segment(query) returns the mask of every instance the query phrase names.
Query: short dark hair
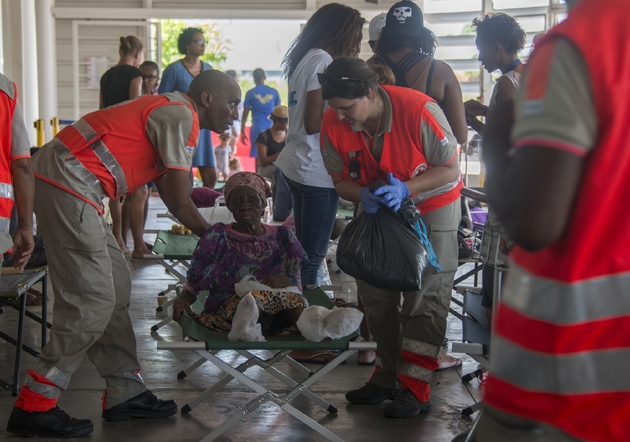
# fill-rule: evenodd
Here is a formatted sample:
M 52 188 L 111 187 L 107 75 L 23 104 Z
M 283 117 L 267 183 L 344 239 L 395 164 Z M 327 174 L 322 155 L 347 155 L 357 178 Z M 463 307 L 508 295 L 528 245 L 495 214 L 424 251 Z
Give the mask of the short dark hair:
M 224 72 L 235 80 L 237 76 L 237 74 L 235 70 L 228 70 Z
M 337 3 L 328 3 L 320 8 L 312 15 L 299 35 L 292 43 L 282 62 L 284 75 L 289 79 L 297 66 L 308 51 L 314 48 L 326 48 L 334 58 L 358 55 L 360 51 L 360 45 L 362 38 L 362 32 L 365 21 L 361 16 L 359 11 L 348 6 Z
M 374 51 L 376 55 L 386 55 L 406 46 L 411 46 L 416 51 L 431 56 L 433 56 L 437 47 L 437 40 L 433 32 L 424 26 L 419 37 L 414 37 L 402 34 L 398 34 L 394 33 L 386 27 L 382 29 L 380 37 L 376 44 Z
M 140 68 L 147 67 L 154 69 L 159 75 L 159 69 L 158 65 L 154 61 L 146 60 L 140 66 Z
M 178 50 L 181 54 L 186 55 L 187 51 L 186 46 L 191 43 L 192 37 L 197 33 L 205 34 L 201 28 L 194 27 L 190 27 L 183 30 L 180 34 L 178 38 Z
M 486 43 L 491 43 L 498 42 L 509 54 L 516 54 L 522 50 L 526 43 L 526 33 L 512 16 L 502 13 L 493 13 L 485 15 L 483 18 L 475 18 L 471 24 L 476 30 L 477 36 Z
M 253 77 L 255 81 L 261 81 L 265 79 L 265 73 L 263 69 L 259 68 L 258 68 L 253 71 Z
M 322 77 L 322 99 L 327 100 L 334 97 L 338 97 L 348 99 L 353 99 L 365 97 L 370 90 L 375 90 L 378 86 L 379 82 L 379 78 L 376 72 L 364 61 L 358 58 L 352 57 L 343 57 L 335 60 L 326 68 Z M 327 76 L 330 80 L 326 80 Z

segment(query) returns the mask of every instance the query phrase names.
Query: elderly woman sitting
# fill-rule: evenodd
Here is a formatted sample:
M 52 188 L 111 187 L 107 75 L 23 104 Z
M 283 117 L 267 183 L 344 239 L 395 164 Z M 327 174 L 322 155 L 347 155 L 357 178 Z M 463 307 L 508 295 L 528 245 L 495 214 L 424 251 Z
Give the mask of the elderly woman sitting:
M 338 309 L 330 311 L 316 306 L 309 307 L 301 293 L 300 269 L 307 261 L 306 255 L 293 232 L 285 227 L 262 224 L 261 218 L 271 191 L 263 177 L 252 172 L 241 172 L 231 177 L 227 182 L 224 191 L 228 210 L 233 214 L 235 222 L 229 225 L 217 222 L 201 238 L 193 254 L 185 288 L 175 301 L 173 316 L 178 321 L 183 310 L 194 316 L 189 307 L 201 291 L 208 290 L 209 294 L 203 312 L 195 317 L 199 322 L 214 330 L 229 332 L 230 340 L 264 341 L 263 333 L 280 333 L 289 327 L 296 326 L 307 339 L 318 341 L 328 337 L 337 338 L 351 334 L 358 326 L 363 314 L 353 309 Z M 234 286 L 249 276 L 254 276 L 258 282 L 268 287 L 250 290 L 241 297 Z

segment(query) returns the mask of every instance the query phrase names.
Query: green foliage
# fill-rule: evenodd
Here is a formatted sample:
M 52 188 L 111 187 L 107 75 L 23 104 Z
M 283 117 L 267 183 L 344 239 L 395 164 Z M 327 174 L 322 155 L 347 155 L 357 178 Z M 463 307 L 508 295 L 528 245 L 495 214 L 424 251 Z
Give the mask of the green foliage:
M 204 30 L 204 35 L 208 42 L 205 54 L 199 58 L 210 64 L 215 68 L 219 68 L 221 63 L 227 59 L 227 53 L 230 48 L 230 41 L 222 38 L 219 26 L 215 23 L 209 23 L 194 26 Z M 182 58 L 185 56 L 179 53 L 177 45 L 178 37 L 185 28 L 189 27 L 184 21 L 169 19 L 160 20 L 162 37 L 162 66 L 164 67 Z
M 470 24 L 468 24 L 463 27 L 461 32 L 460 35 L 475 35 L 476 33 L 476 28 L 475 28 Z

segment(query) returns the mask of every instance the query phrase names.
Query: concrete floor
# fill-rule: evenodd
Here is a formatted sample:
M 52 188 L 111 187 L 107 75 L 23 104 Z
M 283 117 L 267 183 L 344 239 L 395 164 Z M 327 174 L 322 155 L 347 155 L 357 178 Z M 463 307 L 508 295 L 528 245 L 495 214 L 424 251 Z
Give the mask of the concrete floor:
M 301 396 L 292 402 L 294 406 L 346 441 L 420 440 L 434 442 L 449 442 L 456 435 L 470 428 L 472 419 L 461 416 L 460 409 L 479 400 L 479 386 L 477 381 L 467 384 L 461 382 L 461 374 L 476 370 L 477 364 L 467 356 L 458 355 L 464 358 L 464 367 L 435 374 L 432 384 L 432 411 L 417 418 L 398 420 L 387 419 L 382 415 L 385 404 L 360 406 L 347 403 L 344 396 L 348 390 L 360 387 L 368 380 L 373 368 L 358 366 L 355 355 L 314 386 L 313 391 L 338 408 L 337 415 L 331 415 Z M 242 383 L 233 380 L 223 391 L 185 415 L 180 414 L 163 420 L 138 420 L 114 423 L 101 420 L 100 391 L 106 386 L 87 358 L 72 378 L 68 390 L 62 394 L 58 405 L 72 416 L 92 419 L 95 431 L 83 441 L 160 441 L 164 440 L 199 441 L 257 395 Z M 161 340 L 174 341 L 181 340 L 181 329 L 174 321 L 153 333 L 149 328 L 164 317 L 156 315 L 156 295 L 175 280 L 159 264 L 131 261 L 130 266 L 133 282 L 132 302 L 130 312 L 135 328 L 139 357 L 143 367 L 142 375 L 148 387 L 161 398 L 175 398 L 180 408 L 221 377 L 220 371 L 206 363 L 185 379 L 178 381 L 176 374 L 197 359 L 196 354 L 156 350 L 156 343 Z M 326 439 L 277 407 L 268 404 L 258 409 L 217 440 L 250 441 L 252 437 L 260 441 L 318 441 Z M 0 339 L 0 379 L 11 379 L 16 348 Z M 0 391 L 0 440 L 18 440 L 4 430 L 14 399 L 9 391 Z M 151 197 L 147 229 L 170 228 L 170 220 L 156 218 L 165 209 L 159 198 Z M 342 284 L 343 290 L 335 295 L 356 300 L 356 288 L 351 277 L 335 273 L 335 265 L 330 267 L 333 284 Z M 36 348 L 40 345 L 40 327 L 33 320 L 25 319 L 25 343 Z M 11 332 L 17 328 L 17 312 L 7 307 L 0 316 L 0 330 Z M 451 341 L 461 340 L 461 323 L 450 315 L 448 336 Z M 283 390 L 282 384 L 258 369 L 255 376 L 268 388 Z M 21 381 L 35 358 L 23 351 Z M 289 374 L 299 377 L 298 372 L 283 364 Z M 41 313 L 41 307 L 28 307 L 35 313 Z M 51 289 L 49 297 L 52 305 L 54 301 Z M 319 366 L 309 365 L 315 371 Z M 151 235 L 144 239 L 152 241 Z M 235 359 L 227 356 L 228 361 Z

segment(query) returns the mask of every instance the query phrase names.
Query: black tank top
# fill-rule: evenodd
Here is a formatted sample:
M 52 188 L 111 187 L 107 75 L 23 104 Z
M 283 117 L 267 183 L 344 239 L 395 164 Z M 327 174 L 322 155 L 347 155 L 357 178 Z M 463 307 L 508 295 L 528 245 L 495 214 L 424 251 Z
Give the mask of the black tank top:
M 381 55 L 380 59 L 391 69 L 395 76 L 396 80 L 396 86 L 405 87 L 410 87 L 406 80 L 405 76 L 418 62 L 427 56 L 418 52 L 412 51 L 401 58 L 397 64 L 386 55 Z M 434 71 L 436 61 L 434 58 L 430 64 L 425 90 L 425 94 L 436 100 L 437 104 L 442 108 L 442 102 L 438 100 L 430 94 L 433 73 Z

